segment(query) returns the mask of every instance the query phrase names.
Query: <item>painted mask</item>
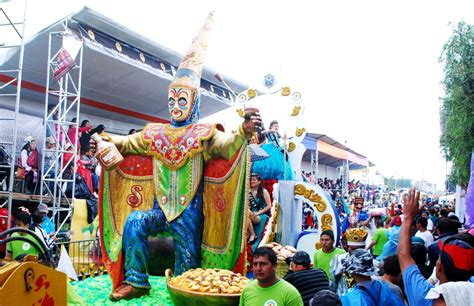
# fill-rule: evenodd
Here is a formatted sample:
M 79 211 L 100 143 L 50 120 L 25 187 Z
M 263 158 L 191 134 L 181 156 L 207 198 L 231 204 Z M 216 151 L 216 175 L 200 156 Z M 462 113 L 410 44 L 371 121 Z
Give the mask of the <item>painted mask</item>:
M 187 122 L 193 112 L 193 110 L 196 98 L 196 90 L 191 88 L 185 87 L 174 86 L 169 88 L 168 99 L 168 108 L 173 122 Z

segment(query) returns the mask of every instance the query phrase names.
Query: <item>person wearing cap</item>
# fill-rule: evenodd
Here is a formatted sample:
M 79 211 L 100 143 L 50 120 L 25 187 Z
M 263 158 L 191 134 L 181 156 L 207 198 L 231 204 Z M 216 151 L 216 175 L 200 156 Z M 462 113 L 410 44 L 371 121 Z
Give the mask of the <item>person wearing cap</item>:
M 283 279 L 293 285 L 299 292 L 303 300 L 305 306 L 309 305 L 309 301 L 314 295 L 316 293 L 322 290 L 329 289 L 329 282 L 328 278 L 323 270 L 312 268 L 311 260 L 309 254 L 303 251 L 297 251 L 293 257 L 289 258 L 290 264 L 290 269 Z
M 309 302 L 309 306 L 342 306 L 342 303 L 338 295 L 333 292 L 334 291 L 328 290 L 322 290 L 317 292 Z
M 344 259 L 342 263 L 344 271 L 352 277 L 356 285 L 341 297 L 342 305 L 360 305 L 375 306 L 380 305 L 403 306 L 405 305 L 402 299 L 397 295 L 386 285 L 381 281 L 372 279 L 372 276 L 376 275 L 377 269 L 374 265 L 372 256 L 366 249 L 356 249 L 348 257 Z
M 351 228 L 346 231 L 345 236 L 347 240 L 348 249 L 349 253 L 345 253 L 336 255 L 332 261 L 330 267 L 330 277 L 329 275 L 331 289 L 335 292 L 340 296 L 346 293 L 348 289 L 352 288 L 355 285 L 354 280 L 348 273 L 345 273 L 343 263 L 350 255 L 353 251 L 360 249 L 364 249 L 366 242 L 368 231 L 364 228 Z
M 41 216 L 43 221 L 42 221 L 41 225 L 44 230 L 49 237 L 54 241 L 56 239 L 54 235 L 55 233 L 55 229 L 54 225 L 51 220 L 48 216 L 48 207 L 45 203 L 40 203 L 37 208 L 37 213 Z
M 25 179 L 26 187 L 26 193 L 33 193 L 38 179 L 38 166 L 39 156 L 36 145 L 36 140 L 31 136 L 29 136 L 24 139 L 24 144 L 21 150 L 20 156 L 18 162 L 17 177 L 22 177 Z
M 398 248 L 398 256 L 403 277 L 404 286 L 409 305 L 431 306 L 432 305 L 472 305 L 474 302 L 474 284 L 467 282 L 474 273 L 474 237 L 467 233 L 455 235 L 443 241 L 439 240 L 440 256 L 436 263 L 436 276 L 439 280 L 439 286 L 435 287 L 427 280 L 423 276 L 410 253 L 411 245 L 410 235 L 414 217 L 418 215 L 419 207 L 419 192 L 415 190 L 410 190 L 407 202 L 404 207 L 404 211 L 406 217 L 401 229 Z
M 256 280 L 249 283 L 244 289 L 240 298 L 239 306 L 269 305 L 288 306 L 303 306 L 303 301 L 301 295 L 293 285 L 283 279 L 279 279 L 276 275 L 277 258 L 276 254 L 271 248 L 265 247 L 258 247 L 253 254 L 253 269 Z
M 16 232 L 11 235 L 11 237 L 22 237 L 28 239 L 31 243 L 25 241 L 19 240 L 13 240 L 7 244 L 6 260 L 20 260 L 22 256 L 29 255 L 38 256 L 39 254 L 38 250 L 33 244 L 40 248 L 40 244 L 36 238 L 31 235 L 27 233 L 20 232 Z M 28 229 L 31 223 L 31 213 L 26 207 L 20 206 L 16 212 L 14 218 L 16 227 L 26 229 Z

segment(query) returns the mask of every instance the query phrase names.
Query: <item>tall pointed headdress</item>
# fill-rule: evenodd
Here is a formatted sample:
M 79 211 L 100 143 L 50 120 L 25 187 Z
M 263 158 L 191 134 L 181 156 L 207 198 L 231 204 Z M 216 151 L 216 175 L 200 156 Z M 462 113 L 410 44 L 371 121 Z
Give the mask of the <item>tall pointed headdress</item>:
M 189 50 L 182 60 L 176 72 L 174 80 L 170 83 L 169 87 L 182 86 L 182 87 L 195 88 L 198 95 L 199 93 L 200 82 L 207 44 L 208 34 L 212 26 L 214 15 L 214 11 L 211 11 L 198 34 L 194 39 Z

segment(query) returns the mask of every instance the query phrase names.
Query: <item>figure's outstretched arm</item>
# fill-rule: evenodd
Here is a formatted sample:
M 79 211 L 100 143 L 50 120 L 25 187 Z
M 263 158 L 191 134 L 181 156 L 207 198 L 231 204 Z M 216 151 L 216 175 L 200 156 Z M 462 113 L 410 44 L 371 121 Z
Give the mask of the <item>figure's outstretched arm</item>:
M 120 153 L 125 154 L 146 154 L 147 144 L 144 139 L 143 135 L 143 131 L 141 132 L 125 136 L 111 136 L 110 141 L 116 146 Z
M 241 126 L 237 132 L 229 135 L 216 129 L 214 136 L 209 140 L 208 147 L 205 153 L 206 158 L 210 159 L 218 157 L 222 157 L 228 160 L 230 160 L 234 155 L 242 146 L 247 140 L 247 136 L 244 131 Z
M 206 158 L 223 157 L 230 161 L 233 156 L 251 136 L 252 132 L 261 131 L 262 127 L 262 121 L 257 108 L 247 108 L 244 110 L 245 114 L 245 120 L 239 127 L 238 131 L 230 136 L 217 130 L 215 134 L 209 142 L 208 149 L 205 155 Z

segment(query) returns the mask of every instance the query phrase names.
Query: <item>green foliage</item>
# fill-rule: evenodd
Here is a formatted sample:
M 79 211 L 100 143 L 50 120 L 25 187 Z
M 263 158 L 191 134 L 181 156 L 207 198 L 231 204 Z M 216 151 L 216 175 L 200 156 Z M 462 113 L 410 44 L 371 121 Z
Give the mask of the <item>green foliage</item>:
M 454 27 L 452 35 L 443 47 L 439 61 L 444 64 L 444 78 L 442 82 L 444 86 L 445 94 L 442 104 L 440 113 L 442 134 L 440 140 L 441 146 L 447 159 L 453 162 L 453 166 L 450 175 L 450 180 L 454 183 L 466 186 L 469 180 L 471 151 L 474 146 L 474 26 L 461 21 Z
M 397 179 L 392 176 L 390 178 L 384 177 L 384 183 L 388 190 L 392 190 L 402 188 L 410 188 L 413 186 L 412 181 L 413 180 L 405 178 Z

